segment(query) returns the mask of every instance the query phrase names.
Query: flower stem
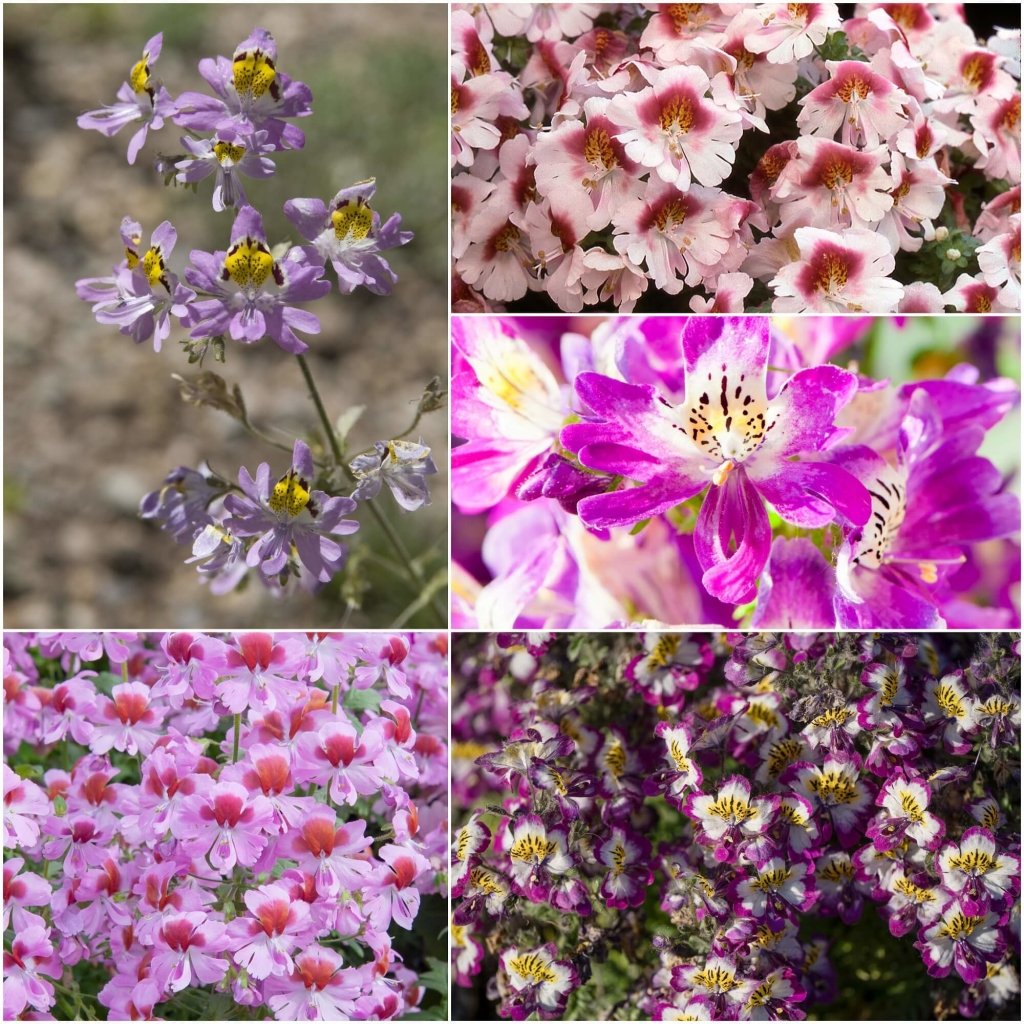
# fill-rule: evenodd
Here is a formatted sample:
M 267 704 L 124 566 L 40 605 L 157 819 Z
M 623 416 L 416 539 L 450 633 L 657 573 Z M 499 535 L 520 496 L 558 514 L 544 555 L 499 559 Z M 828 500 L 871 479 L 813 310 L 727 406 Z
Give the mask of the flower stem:
M 333 714 L 337 714 L 338 703 L 339 697 L 340 683 L 336 683 L 333 688 L 331 709 Z
M 305 357 L 299 353 L 296 357 L 327 438 L 333 457 L 338 467 L 342 469 L 351 481 L 355 482 L 355 477 L 346 463 L 335 431 L 332 425 Z M 400 537 L 391 524 L 371 499 L 363 503 L 369 508 L 377 523 L 402 563 L 411 582 L 422 591 L 426 589 L 427 582 L 419 568 L 413 560 Z M 441 620 L 445 620 L 445 612 L 438 601 L 436 594 L 431 593 L 430 606 Z
M 240 729 L 241 713 L 236 713 L 234 717 L 233 750 L 232 763 L 238 762 L 240 737 Z

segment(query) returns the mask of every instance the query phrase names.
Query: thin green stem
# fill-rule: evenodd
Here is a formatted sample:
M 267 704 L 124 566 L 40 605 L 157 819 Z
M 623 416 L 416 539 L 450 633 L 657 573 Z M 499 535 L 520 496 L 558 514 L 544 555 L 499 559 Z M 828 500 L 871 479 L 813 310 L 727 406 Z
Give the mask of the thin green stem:
M 344 460 L 344 455 L 308 364 L 303 355 L 299 354 L 296 357 L 328 441 L 332 455 L 338 467 L 354 482 L 356 478 Z M 401 538 L 391 524 L 371 499 L 364 503 L 370 510 L 381 530 L 395 551 L 412 583 L 422 591 L 427 585 L 427 581 L 406 548 Z M 435 613 L 443 621 L 445 617 L 445 612 L 435 594 L 431 594 L 429 602 Z
M 331 706 L 332 714 L 336 715 L 337 713 L 339 696 L 340 684 L 336 683 L 333 688 L 332 697 L 332 702 Z
M 236 713 L 234 716 L 233 750 L 232 763 L 238 762 L 239 752 L 241 713 Z

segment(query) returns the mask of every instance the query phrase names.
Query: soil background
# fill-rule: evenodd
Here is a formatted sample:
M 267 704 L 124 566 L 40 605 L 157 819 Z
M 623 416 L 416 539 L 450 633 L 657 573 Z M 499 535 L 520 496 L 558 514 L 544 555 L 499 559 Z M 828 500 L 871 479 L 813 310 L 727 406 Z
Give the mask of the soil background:
M 153 73 L 171 92 L 210 91 L 195 67 L 202 56 L 229 55 L 257 24 L 271 31 L 278 45 L 278 68 L 313 89 L 313 114 L 296 122 L 307 133 L 304 151 L 276 153 L 277 174 L 263 181 L 245 180 L 249 200 L 262 211 L 271 245 L 297 235 L 280 210 L 286 198 L 315 195 L 328 201 L 340 187 L 376 176 L 375 208 L 385 217 L 397 209 L 416 239 L 389 256 L 399 280 L 391 297 L 332 294 L 308 306 L 321 318 L 322 334 L 307 337 L 311 365 L 332 418 L 359 404 L 367 408 L 349 436 L 353 454 L 408 427 L 425 384 L 435 375 L 447 381 L 447 14 L 445 5 L 4 5 L 4 624 L 9 627 L 96 627 L 389 626 L 417 597 L 384 561 L 359 558 L 362 607 L 297 592 L 278 600 L 257 584 L 223 597 L 213 597 L 184 560 L 191 552 L 137 516 L 138 502 L 176 466 L 197 466 L 203 458 L 228 479 L 269 460 L 274 477 L 286 470 L 289 456 L 254 439 L 223 412 L 185 405 L 171 374 L 193 372 L 178 342 L 187 332 L 176 327 L 158 354 L 96 321 L 74 290 L 75 279 L 108 275 L 120 258 L 119 222 L 128 213 L 142 223 L 145 239 L 162 220 L 171 219 L 179 233 L 170 266 L 181 275 L 191 249 L 225 249 L 234 213 L 213 213 L 211 178 L 191 190 L 164 186 L 153 165 L 157 153 L 181 153 L 180 130 L 169 124 L 151 136 L 133 168 L 125 160 L 131 124 L 112 139 L 76 128 L 76 115 L 111 102 L 150 35 L 164 31 L 163 51 Z M 316 417 L 295 360 L 269 340 L 245 347 L 228 340 L 226 364 L 203 364 L 242 388 L 253 422 L 288 444 L 297 435 L 316 437 Z M 445 562 L 447 547 L 447 412 L 425 416 L 418 431 L 438 464 L 430 507 L 407 515 L 385 494 L 378 500 L 429 574 Z M 365 511 L 358 537 L 382 555 L 390 554 Z M 405 614 L 406 626 L 443 625 L 427 610 Z

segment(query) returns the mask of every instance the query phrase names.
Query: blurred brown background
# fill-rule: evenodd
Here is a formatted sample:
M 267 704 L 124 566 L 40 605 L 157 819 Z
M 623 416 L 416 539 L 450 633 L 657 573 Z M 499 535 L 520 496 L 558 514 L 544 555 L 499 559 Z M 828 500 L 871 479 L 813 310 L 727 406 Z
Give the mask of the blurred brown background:
M 171 125 L 151 135 L 134 168 L 124 159 L 132 125 L 111 139 L 76 127 L 77 114 L 111 102 L 150 35 L 163 30 L 165 44 L 154 74 L 174 96 L 187 89 L 210 91 L 195 67 L 201 56 L 230 55 L 256 24 L 270 30 L 278 43 L 278 69 L 311 85 L 314 114 L 297 122 L 307 135 L 304 151 L 276 153 L 277 174 L 263 181 L 245 180 L 249 200 L 262 211 L 271 245 L 296 235 L 280 210 L 287 197 L 316 196 L 328 201 L 338 188 L 375 175 L 379 187 L 374 205 L 385 217 L 397 209 L 417 237 L 389 257 L 399 279 L 391 298 L 336 293 L 309 306 L 321 319 L 322 334 L 309 337 L 308 357 L 332 418 L 357 403 L 368 407 L 351 436 L 353 452 L 404 430 L 430 377 L 447 378 L 447 220 L 446 5 L 6 5 L 4 9 L 4 624 L 9 627 L 217 626 L 389 626 L 416 596 L 388 567 L 368 559 L 360 572 L 371 585 L 358 611 L 298 592 L 278 601 L 258 585 L 218 599 L 183 561 L 190 551 L 137 516 L 138 501 L 178 465 L 196 466 L 204 457 L 224 476 L 269 460 L 275 476 L 287 469 L 288 456 L 251 438 L 226 414 L 184 405 L 170 374 L 192 372 L 177 341 L 187 333 L 176 327 L 159 354 L 96 322 L 73 288 L 77 278 L 108 275 L 121 257 L 118 227 L 126 213 L 141 221 L 145 237 L 166 217 L 179 231 L 171 268 L 181 275 L 190 248 L 226 249 L 233 213 L 211 210 L 212 177 L 192 191 L 165 187 L 152 167 L 156 154 L 180 152 L 180 131 Z M 203 364 L 241 386 L 254 423 L 284 440 L 316 429 L 315 415 L 294 358 L 267 339 L 250 348 L 228 342 L 226 365 Z M 419 426 L 441 472 L 432 479 L 432 506 L 411 515 L 400 512 L 388 493 L 378 500 L 416 554 L 435 548 L 425 575 L 446 561 L 447 416 L 444 410 L 427 415 Z M 360 535 L 382 554 L 391 555 L 364 511 Z M 406 614 L 405 625 L 441 625 L 428 610 Z

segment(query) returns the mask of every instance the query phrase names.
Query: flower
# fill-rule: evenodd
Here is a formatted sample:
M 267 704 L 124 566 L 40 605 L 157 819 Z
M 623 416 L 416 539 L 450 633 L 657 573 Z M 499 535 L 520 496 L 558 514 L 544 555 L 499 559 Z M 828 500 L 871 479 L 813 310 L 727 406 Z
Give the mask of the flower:
M 223 978 L 229 967 L 229 960 L 212 955 L 227 950 L 229 943 L 224 924 L 208 919 L 204 912 L 198 911 L 167 916 L 156 933 L 152 966 L 153 973 L 173 992 L 180 991 L 190 985 L 193 975 L 202 984 L 212 984 Z
M 928 785 L 920 779 L 893 777 L 886 781 L 875 800 L 883 809 L 868 826 L 866 833 L 880 851 L 884 853 L 901 844 L 906 836 L 930 851 L 937 849 L 944 835 L 944 827 L 939 819 L 927 810 L 931 794 Z
M 707 186 L 717 185 L 728 175 L 735 156 L 734 144 L 742 132 L 739 115 L 704 98 L 710 86 L 708 75 L 698 67 L 672 67 L 659 72 L 651 86 L 634 93 L 615 95 L 606 111 L 608 119 L 621 128 L 615 136 L 624 146 L 627 157 L 645 167 L 652 168 L 662 181 L 673 183 L 682 191 L 688 190 L 692 178 Z
M 349 463 L 350 468 L 359 481 L 354 497 L 358 500 L 371 500 L 379 494 L 382 484 L 386 484 L 399 506 L 406 511 L 414 511 L 431 502 L 426 477 L 438 473 L 429 448 L 420 442 L 393 440 L 374 442 L 374 454 L 359 455 Z
M 936 866 L 943 885 L 956 896 L 965 913 L 973 916 L 984 915 L 991 905 L 997 909 L 1010 900 L 1020 887 L 1020 858 L 1013 853 L 999 851 L 993 832 L 981 827 L 973 827 L 966 830 L 957 842 L 948 843 L 942 847 L 936 859 Z
M 167 90 L 152 77 L 152 67 L 160 56 L 163 37 L 162 32 L 153 36 L 145 45 L 142 56 L 132 67 L 128 80 L 122 84 L 117 93 L 117 103 L 80 115 L 76 122 L 80 128 L 96 130 L 110 138 L 128 124 L 138 120 L 143 122 L 129 141 L 127 156 L 129 165 L 133 164 L 145 142 L 150 128 L 157 130 L 162 129 L 164 120 L 177 114 L 177 106 Z
M 3 988 L 5 1012 L 12 1019 L 22 1015 L 28 1006 L 45 1015 L 54 1004 L 55 996 L 53 985 L 39 975 L 45 975 L 57 980 L 63 973 L 63 966 L 49 939 L 49 929 L 37 924 L 26 928 L 23 933 L 14 937 L 9 951 L 5 949 L 3 955 Z
M 556 947 L 550 943 L 530 950 L 522 950 L 514 946 L 502 951 L 500 962 L 510 991 L 505 1001 L 506 1014 L 517 1020 L 524 1020 L 537 1010 L 549 1019 L 558 1019 L 571 993 L 579 984 L 578 972 L 569 961 L 558 959 Z
M 314 944 L 294 957 L 294 966 L 285 977 L 271 977 L 265 984 L 264 991 L 268 1004 L 280 1020 L 339 1020 L 354 1019 L 356 1013 L 354 1000 L 363 992 L 362 976 L 356 970 L 343 968 L 342 957 L 329 948 Z
M 970 985 L 985 977 L 988 963 L 999 963 L 1005 952 L 1006 944 L 997 925 L 998 917 L 993 913 L 976 916 L 966 915 L 957 902 L 953 901 L 945 907 L 939 919 L 928 927 L 923 928 L 915 945 L 920 950 L 929 975 L 936 977 L 945 977 L 955 968 L 962 979 Z
M 776 796 L 752 797 L 750 782 L 742 776 L 733 775 L 722 780 L 714 794 L 696 793 L 690 795 L 683 809 L 686 814 L 696 820 L 700 828 L 699 839 L 712 847 L 713 858 L 722 862 L 734 860 L 736 853 L 735 845 L 766 833 L 778 814 L 780 799 Z
M 375 180 L 371 179 L 340 190 L 327 206 L 319 199 L 290 199 L 284 205 L 285 215 L 311 244 L 303 248 L 310 263 L 322 266 L 329 260 L 337 273 L 339 292 L 350 295 L 360 285 L 377 295 L 389 295 L 397 278 L 380 252 L 407 244 L 413 239 L 413 232 L 401 230 L 401 216 L 395 212 L 382 225 L 380 215 L 368 205 L 376 190 Z
M 223 875 L 229 875 L 236 865 L 252 867 L 268 842 L 266 833 L 273 832 L 274 811 L 268 800 L 262 795 L 252 795 L 240 784 L 229 782 L 218 782 L 206 791 L 187 798 L 182 803 L 178 819 L 178 826 L 188 849 L 196 855 L 206 855 L 211 865 Z
M 294 332 L 319 333 L 320 323 L 316 316 L 291 304 L 321 298 L 331 289 L 329 283 L 322 279 L 322 265 L 307 262 L 301 250 L 291 248 L 282 261 L 275 259 L 268 245 L 261 216 L 252 206 L 244 205 L 238 211 L 233 224 L 229 250 L 210 253 L 194 249 L 190 254 L 192 265 L 186 269 L 185 276 L 189 283 L 210 296 L 193 302 L 190 320 L 192 338 L 208 338 L 227 333 L 235 340 L 250 345 L 269 335 L 283 350 L 297 354 L 309 348 Z
M 274 149 L 301 149 L 305 142 L 304 132 L 284 119 L 311 115 L 312 93 L 304 83 L 295 81 L 276 68 L 277 50 L 273 37 L 265 29 L 257 28 L 238 45 L 230 61 L 225 57 L 205 58 L 199 62 L 199 73 L 213 89 L 215 96 L 189 91 L 179 95 L 174 120 L 178 126 L 193 130 L 232 133 L 248 140 L 261 131 L 267 132 L 267 139 Z
M 243 495 L 229 494 L 224 505 L 229 515 L 225 524 L 237 538 L 257 538 L 247 550 L 246 564 L 261 571 L 267 577 L 280 576 L 283 582 L 291 574 L 298 575 L 297 560 L 320 582 L 328 582 L 344 563 L 347 549 L 331 538 L 350 534 L 358 530 L 358 522 L 341 517 L 357 508 L 352 498 L 328 495 L 311 487 L 313 464 L 309 447 L 302 440 L 295 440 L 291 468 L 275 483 L 271 484 L 269 463 L 261 463 L 254 479 L 243 466 L 238 476 Z
M 141 224 L 126 216 L 121 223 L 121 237 L 125 247 L 125 259 L 115 268 L 113 277 L 82 279 L 76 282 L 76 292 L 83 300 L 93 302 L 93 314 L 99 323 L 115 325 L 138 344 L 153 339 L 154 351 L 159 351 L 170 332 L 170 319 L 172 315 L 185 322 L 191 315 L 195 292 L 181 284 L 177 276 L 168 269 L 167 261 L 175 245 L 177 234 L 170 221 L 164 221 L 154 230 L 149 247 L 141 254 Z
M 184 136 L 181 141 L 189 156 L 177 162 L 175 180 L 182 184 L 191 184 L 204 180 L 213 173 L 217 176 L 212 195 L 212 208 L 218 212 L 247 205 L 246 193 L 238 175 L 242 174 L 257 179 L 265 179 L 274 173 L 275 165 L 268 155 L 276 149 L 268 140 L 268 132 L 262 130 L 246 138 L 230 130 L 220 132 L 208 139 Z
M 289 973 L 295 968 L 290 952 L 296 945 L 300 945 L 310 929 L 310 911 L 307 903 L 292 900 L 288 891 L 284 886 L 274 883 L 244 892 L 243 900 L 252 917 L 239 917 L 230 923 L 228 932 L 232 945 L 232 956 L 235 962 L 257 980 Z

